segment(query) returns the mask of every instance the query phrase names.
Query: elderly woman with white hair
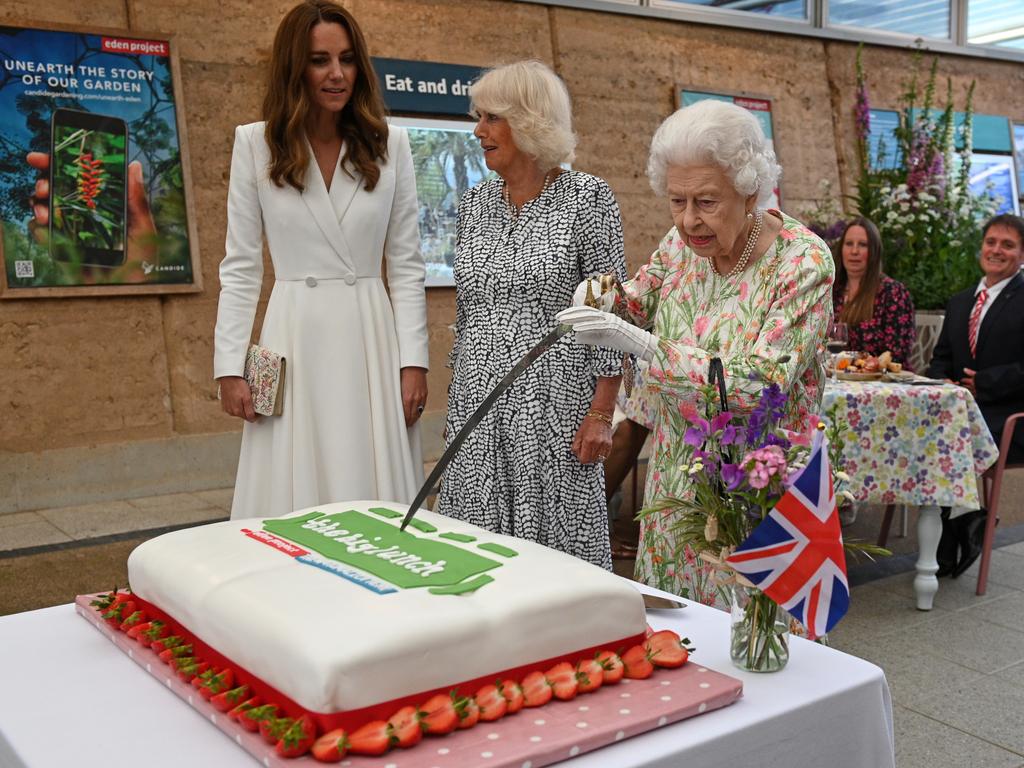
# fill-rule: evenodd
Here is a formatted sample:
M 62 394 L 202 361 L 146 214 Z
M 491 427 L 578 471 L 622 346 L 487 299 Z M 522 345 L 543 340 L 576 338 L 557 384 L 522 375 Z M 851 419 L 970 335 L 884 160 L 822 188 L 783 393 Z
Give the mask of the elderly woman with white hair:
M 560 312 L 558 320 L 574 326 L 577 343 L 621 350 L 648 361 L 647 385 L 656 400 L 655 445 L 647 474 L 644 515 L 636 576 L 639 581 L 710 604 L 727 605 L 693 551 L 678 544 L 673 531 L 678 511 L 658 512 L 662 501 L 689 496 L 689 480 L 678 459 L 682 438 L 695 416 L 713 357 L 722 360 L 731 409 L 751 409 L 769 376 L 789 394 L 785 423 L 796 430 L 819 408 L 824 375 L 819 356 L 832 313 L 831 291 L 835 265 L 826 244 L 797 220 L 777 210 L 763 210 L 781 171 L 756 119 L 741 107 L 709 99 L 681 109 L 664 121 L 652 140 L 647 172 L 655 192 L 667 196 L 674 225 L 636 277 L 623 285 L 619 298 L 632 324 L 612 314 L 581 305 Z
M 487 167 L 498 175 L 468 190 L 459 203 L 454 271 L 456 287 L 456 337 L 449 363 L 454 373 L 449 391 L 446 436 L 450 442 L 493 387 L 537 342 L 558 325 L 554 315 L 572 302 L 575 287 L 588 275 L 611 272 L 625 278 L 623 237 L 618 205 L 608 185 L 599 178 L 559 167 L 573 159 L 575 143 L 568 92 L 560 79 L 541 62 L 525 61 L 489 70 L 471 87 L 470 96 L 477 123 L 473 134 L 479 139 Z M 611 562 L 602 463 L 611 448 L 611 418 L 621 377 L 622 353 L 564 344 L 538 360 L 505 394 L 470 435 L 442 479 L 436 511 L 503 534 L 530 539 L 609 569 Z

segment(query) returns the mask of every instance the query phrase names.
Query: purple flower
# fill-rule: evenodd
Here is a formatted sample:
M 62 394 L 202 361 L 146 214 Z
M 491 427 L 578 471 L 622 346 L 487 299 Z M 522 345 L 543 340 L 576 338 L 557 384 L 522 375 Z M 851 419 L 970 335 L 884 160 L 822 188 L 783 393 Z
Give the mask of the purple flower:
M 695 447 L 699 447 L 703 445 L 708 435 L 697 427 L 689 427 L 686 431 L 683 438 L 684 443 Z
M 727 411 L 717 414 L 711 421 L 710 426 L 710 430 L 712 433 L 716 433 L 722 430 L 732 419 L 732 414 Z
M 729 424 L 723 430 L 720 440 L 721 445 L 732 445 L 741 441 L 742 437 L 742 432 L 736 426 Z
M 728 491 L 735 491 L 740 487 L 745 477 L 741 466 L 737 464 L 727 463 L 723 462 L 721 466 L 721 475 Z

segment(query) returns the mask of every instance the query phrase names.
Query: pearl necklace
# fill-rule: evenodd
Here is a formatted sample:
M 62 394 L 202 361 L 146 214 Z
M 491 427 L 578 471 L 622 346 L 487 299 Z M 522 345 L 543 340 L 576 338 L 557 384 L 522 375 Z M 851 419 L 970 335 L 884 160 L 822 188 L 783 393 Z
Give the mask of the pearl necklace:
M 518 206 L 512 202 L 507 183 L 503 182 L 502 197 L 509 211 L 510 215 L 513 219 L 518 218 L 523 206 Z M 540 191 L 532 200 L 540 198 L 548 188 L 552 179 L 552 172 L 550 171 L 544 175 L 543 183 Z M 523 204 L 524 205 L 531 200 L 526 200 Z
M 753 219 L 753 224 L 740 258 L 736 264 L 727 274 L 723 275 L 716 266 L 713 257 L 708 259 L 714 273 L 728 279 L 740 274 L 744 271 L 746 267 L 761 232 L 764 214 L 762 210 L 758 209 L 755 214 L 748 213 L 747 217 Z

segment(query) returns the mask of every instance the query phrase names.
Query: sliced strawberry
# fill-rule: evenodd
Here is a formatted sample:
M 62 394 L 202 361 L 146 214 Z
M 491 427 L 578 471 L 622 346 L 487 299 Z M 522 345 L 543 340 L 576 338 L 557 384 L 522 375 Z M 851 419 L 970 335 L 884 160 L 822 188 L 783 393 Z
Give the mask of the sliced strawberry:
M 217 670 L 210 666 L 208 669 L 194 677 L 191 681 L 191 686 L 198 688 L 217 674 Z
M 624 666 L 622 660 L 615 652 L 604 650 L 597 653 L 596 660 L 603 668 L 603 684 L 615 684 L 619 682 L 624 675 Z
M 524 697 L 522 688 L 515 680 L 507 679 L 498 684 L 498 687 L 508 704 L 507 709 L 507 714 L 513 714 L 521 710 L 524 705 Z
M 597 689 L 602 685 L 604 676 L 603 669 L 600 663 L 593 659 L 584 659 L 578 663 L 575 672 L 579 694 L 593 691 Z
M 285 732 L 277 743 L 275 749 L 280 756 L 288 758 L 298 757 L 309 752 L 316 739 L 317 731 L 316 724 L 308 715 L 304 715 L 293 721 L 291 725 Z
M 231 689 L 235 682 L 233 668 L 227 667 L 212 675 L 204 679 L 199 686 L 199 692 L 202 697 L 208 699 L 227 690 Z
M 277 706 L 270 704 L 250 708 L 240 713 L 237 719 L 240 725 L 245 729 L 251 732 L 259 731 L 260 723 L 265 720 L 276 717 Z
M 455 706 L 460 718 L 457 729 L 467 729 L 476 725 L 480 718 L 480 709 L 475 700 L 470 697 L 466 697 L 459 700 Z
M 388 723 L 391 729 L 392 746 L 407 748 L 414 746 L 422 740 L 423 732 L 420 723 L 419 711 L 414 706 L 405 706 L 389 718 Z
M 575 670 L 572 665 L 567 662 L 563 662 L 556 665 L 544 674 L 552 688 L 554 697 L 563 700 L 571 700 L 576 696 L 578 689 Z
M 102 614 L 102 618 L 109 624 L 119 630 L 122 621 L 136 611 L 136 605 L 134 601 L 127 599 L 120 601 L 115 599 L 114 603 L 110 606 L 109 610 Z
M 272 716 L 260 720 L 258 724 L 258 729 L 260 734 L 264 741 L 273 746 L 277 744 L 284 734 L 292 725 L 295 722 L 293 718 L 283 717 L 280 718 Z
M 211 703 L 218 711 L 225 712 L 230 711 L 244 701 L 249 695 L 249 689 L 248 685 L 244 685 L 218 693 L 214 695 L 210 698 Z
M 261 705 L 261 699 L 257 696 L 253 696 L 239 704 L 228 712 L 228 719 L 237 720 L 245 713 Z
M 139 633 L 135 635 L 135 639 L 142 644 L 151 647 L 152 643 L 170 635 L 170 629 L 164 622 L 157 620 L 153 620 L 149 622 L 149 626 L 144 629 L 139 629 Z
M 644 679 L 648 677 L 653 673 L 654 667 L 644 646 L 640 645 L 636 645 L 628 649 L 622 656 L 622 660 L 625 670 L 624 674 L 627 678 L 634 679 Z
M 314 758 L 322 762 L 338 762 L 342 760 L 349 748 L 349 742 L 345 730 L 340 728 L 331 731 L 319 737 L 312 746 L 311 750 Z
M 692 649 L 688 645 L 690 641 L 686 639 L 680 639 L 679 635 L 669 629 L 653 633 L 646 641 L 644 645 L 650 660 L 653 664 L 660 667 L 673 668 L 679 667 L 685 664 Z
M 209 669 L 209 664 L 205 662 L 201 662 L 194 658 L 190 663 L 181 665 L 177 667 L 177 673 L 180 678 L 186 682 L 190 682 L 195 677 L 202 674 Z
M 349 742 L 349 751 L 355 754 L 372 755 L 382 755 L 391 747 L 390 726 L 386 721 L 378 720 L 366 724 L 350 734 L 348 738 Z
M 184 638 L 177 635 L 171 635 L 156 640 L 149 645 L 153 651 L 159 654 L 165 650 L 185 644 Z
M 455 707 L 455 701 L 452 694 L 436 694 L 419 708 L 419 720 L 422 728 L 428 735 L 444 735 L 455 730 L 460 719 Z
M 535 671 L 528 674 L 523 680 L 521 686 L 524 697 L 524 705 L 527 707 L 534 707 L 541 706 L 549 702 L 552 697 L 553 692 L 551 687 L 543 672 Z
M 166 663 L 175 666 L 176 661 L 180 659 L 192 657 L 193 651 L 193 645 L 189 644 L 184 644 L 172 647 L 160 652 L 157 657 Z
M 148 621 L 148 617 L 145 611 L 137 610 L 129 615 L 124 619 L 119 627 L 120 630 L 127 633 L 128 631 L 141 624 L 146 624 Z
M 139 640 L 139 635 L 150 628 L 153 622 L 147 621 L 146 622 L 138 623 L 133 626 L 127 627 L 126 632 L 127 636 L 133 639 Z
M 482 687 L 475 695 L 474 699 L 480 710 L 479 720 L 487 722 L 498 720 L 506 714 L 508 707 L 508 702 L 497 686 L 493 684 L 489 684 Z

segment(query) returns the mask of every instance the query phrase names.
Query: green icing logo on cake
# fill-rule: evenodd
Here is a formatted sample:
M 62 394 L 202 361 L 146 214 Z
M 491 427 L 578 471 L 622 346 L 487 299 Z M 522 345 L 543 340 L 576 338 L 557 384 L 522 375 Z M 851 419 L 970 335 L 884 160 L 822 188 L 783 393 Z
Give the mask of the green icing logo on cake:
M 424 588 L 435 594 L 459 594 L 476 590 L 494 580 L 487 572 L 501 566 L 500 562 L 458 545 L 451 534 L 429 537 L 401 531 L 394 524 L 354 510 L 331 514 L 312 512 L 298 517 L 263 520 L 263 530 L 299 546 L 290 551 L 267 540 L 266 535 L 247 531 L 247 535 L 262 540 L 294 556 L 298 561 L 335 574 L 380 594 L 395 592 L 399 589 Z M 479 548 L 507 557 L 515 556 L 516 552 L 495 544 L 480 544 Z M 383 517 L 390 517 L 398 513 L 375 507 L 372 512 Z

